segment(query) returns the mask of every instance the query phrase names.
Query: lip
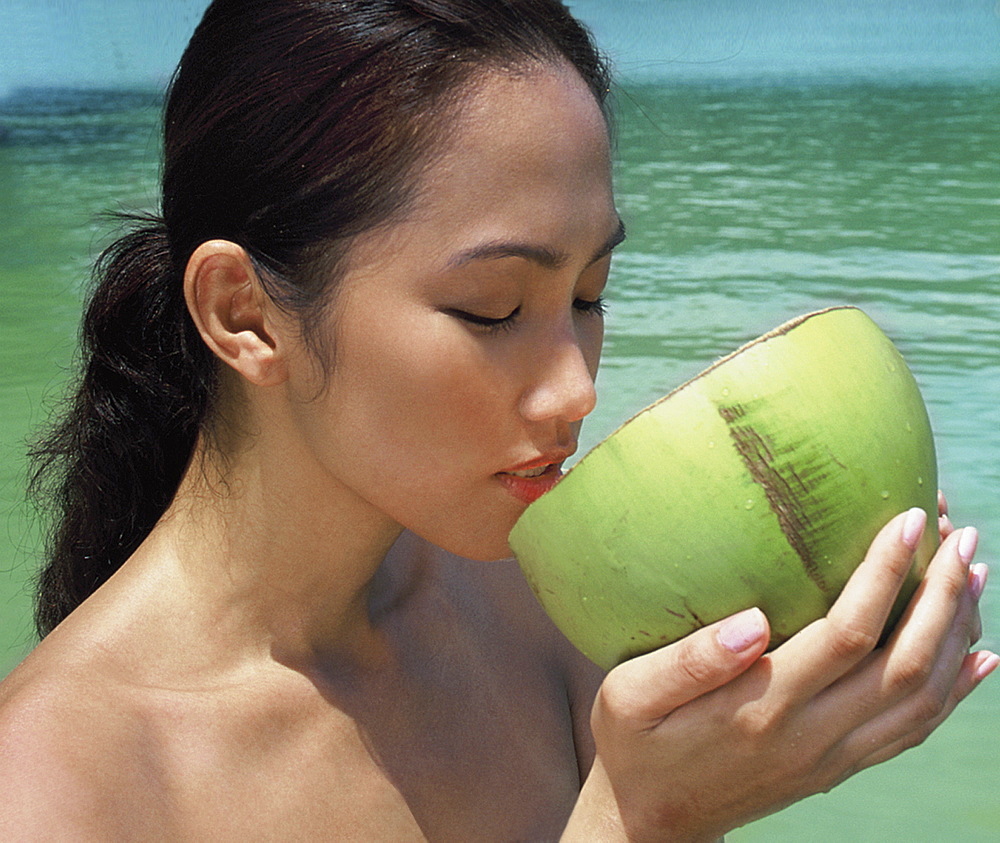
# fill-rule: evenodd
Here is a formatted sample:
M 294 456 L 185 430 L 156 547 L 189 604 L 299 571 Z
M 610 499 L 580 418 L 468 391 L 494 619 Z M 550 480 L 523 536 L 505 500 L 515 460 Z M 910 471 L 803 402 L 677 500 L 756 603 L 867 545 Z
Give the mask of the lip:
M 563 474 L 561 467 L 564 460 L 573 453 L 573 449 L 549 453 L 518 464 L 496 473 L 496 477 L 509 493 L 522 502 L 528 504 L 532 503 L 554 487 Z M 524 477 L 516 476 L 510 472 L 528 471 L 540 467 L 546 467 L 542 473 L 534 477 Z

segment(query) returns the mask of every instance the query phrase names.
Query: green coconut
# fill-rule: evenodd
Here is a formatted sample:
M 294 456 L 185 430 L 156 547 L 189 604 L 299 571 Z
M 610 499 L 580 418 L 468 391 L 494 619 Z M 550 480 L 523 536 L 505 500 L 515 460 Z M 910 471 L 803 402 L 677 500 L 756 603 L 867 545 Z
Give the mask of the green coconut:
M 937 482 L 935 452 L 929 420 L 915 380 L 895 346 L 869 317 L 856 308 L 840 307 L 800 316 L 746 345 L 636 415 L 579 461 L 551 491 L 529 506 L 510 533 L 510 545 L 541 604 L 559 628 L 585 655 L 604 668 L 681 638 L 696 629 L 749 607 L 759 606 L 770 620 L 773 647 L 828 611 L 880 528 L 897 513 L 916 506 L 935 516 Z M 938 544 L 937 530 L 927 529 L 889 623 L 894 623 L 918 584 Z

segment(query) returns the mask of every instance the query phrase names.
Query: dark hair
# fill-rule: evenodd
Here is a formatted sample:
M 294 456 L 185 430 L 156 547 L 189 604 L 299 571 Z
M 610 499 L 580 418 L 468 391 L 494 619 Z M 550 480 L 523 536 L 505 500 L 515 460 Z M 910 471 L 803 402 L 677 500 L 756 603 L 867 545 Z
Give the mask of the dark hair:
M 246 250 L 271 298 L 300 318 L 307 340 L 311 322 L 329 298 L 339 261 L 353 237 L 387 221 L 404 209 L 414 190 L 418 167 L 430 161 L 462 90 L 486 70 L 565 60 L 576 68 L 604 109 L 608 85 L 607 69 L 585 29 L 555 0 L 214 0 L 196 30 L 171 83 L 164 115 L 162 217 L 133 217 L 134 229 L 111 245 L 98 260 L 82 326 L 80 374 L 66 411 L 33 451 L 32 493 L 39 505 L 54 512 L 47 562 L 39 577 L 35 617 L 38 632 L 43 637 L 108 578 L 133 553 L 168 507 L 211 412 L 217 388 L 217 363 L 200 338 L 186 308 L 181 285 L 185 265 L 196 246 L 214 237 L 234 241 Z

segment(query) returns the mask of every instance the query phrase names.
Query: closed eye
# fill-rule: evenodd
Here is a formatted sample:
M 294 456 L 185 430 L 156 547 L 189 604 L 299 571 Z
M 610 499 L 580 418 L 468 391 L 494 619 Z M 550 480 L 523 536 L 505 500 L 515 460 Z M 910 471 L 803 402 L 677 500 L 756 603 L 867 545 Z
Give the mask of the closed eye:
M 457 319 L 491 332 L 503 330 L 508 330 L 513 327 L 521 309 L 519 305 L 507 315 L 502 317 L 491 317 L 457 309 L 447 309 L 447 313 Z M 602 295 L 593 300 L 579 298 L 574 300 L 573 305 L 575 310 L 586 315 L 603 316 L 607 309 L 607 303 Z
M 573 307 L 582 313 L 585 313 L 592 316 L 602 316 L 608 312 L 608 305 L 603 296 L 599 296 L 595 299 L 576 299 L 573 303 Z
M 492 331 L 502 330 L 511 328 L 520 312 L 520 306 L 504 317 L 490 317 L 456 309 L 450 309 L 445 311 L 450 315 L 470 324 Z
M 599 296 L 594 300 L 576 299 L 573 305 L 576 310 L 589 315 L 601 316 L 605 314 L 607 310 L 607 303 L 603 296 Z

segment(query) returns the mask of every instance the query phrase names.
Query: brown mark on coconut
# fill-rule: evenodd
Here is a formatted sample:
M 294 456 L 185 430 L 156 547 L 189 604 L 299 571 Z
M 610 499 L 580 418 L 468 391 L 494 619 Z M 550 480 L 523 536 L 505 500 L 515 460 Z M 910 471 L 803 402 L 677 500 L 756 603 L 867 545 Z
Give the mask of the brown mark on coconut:
M 807 500 L 812 489 L 787 458 L 779 460 L 774 443 L 769 436 L 758 431 L 747 418 L 747 409 L 741 404 L 718 406 L 719 415 L 727 422 L 730 435 L 752 478 L 761 487 L 786 539 L 800 559 L 806 573 L 824 593 L 828 590 L 824 576 L 807 540 L 807 536 L 813 531 L 810 515 L 803 503 Z
M 663 610 L 672 616 L 677 618 L 681 620 L 687 620 L 688 616 L 680 612 L 673 610 L 666 606 L 662 606 Z
M 701 618 L 691 607 L 689 603 L 685 599 L 684 603 L 684 607 L 691 619 L 693 619 L 698 626 L 698 627 L 702 627 L 706 626 L 708 622 Z

